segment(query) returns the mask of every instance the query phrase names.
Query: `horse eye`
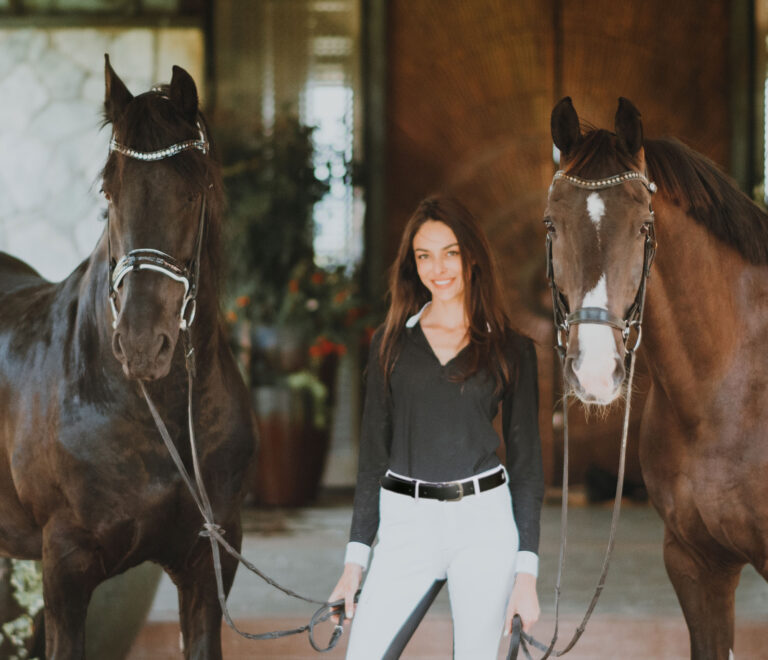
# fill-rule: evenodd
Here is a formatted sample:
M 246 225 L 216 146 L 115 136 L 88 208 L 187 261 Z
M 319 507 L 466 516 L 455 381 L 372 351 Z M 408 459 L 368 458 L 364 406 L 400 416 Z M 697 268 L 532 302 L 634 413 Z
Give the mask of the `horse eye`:
M 103 189 L 102 188 L 101 192 L 104 197 L 106 201 L 111 202 L 112 200 L 111 194 L 106 191 Z
M 650 222 L 644 222 L 640 229 L 640 234 L 645 235 L 649 233 L 651 228 L 651 226 Z
M 543 223 L 548 233 L 555 233 L 556 231 L 555 225 L 549 217 L 545 218 L 544 217 Z

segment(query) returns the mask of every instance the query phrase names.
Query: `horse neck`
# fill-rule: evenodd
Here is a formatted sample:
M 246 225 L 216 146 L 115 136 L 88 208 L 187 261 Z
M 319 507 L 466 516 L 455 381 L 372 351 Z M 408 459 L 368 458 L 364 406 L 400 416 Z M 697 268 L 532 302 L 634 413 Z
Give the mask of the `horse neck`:
M 644 355 L 654 378 L 669 399 L 684 402 L 698 400 L 706 404 L 705 384 L 712 383 L 714 388 L 729 365 L 732 349 L 742 341 L 745 329 L 736 291 L 747 265 L 735 251 L 725 246 L 679 207 L 660 196 L 654 202 L 658 250 L 649 281 L 644 322 Z
M 111 350 L 111 320 L 108 301 L 108 252 L 105 232 L 87 262 L 70 276 L 78 286 L 77 307 L 73 332 L 75 340 L 72 346 L 71 363 L 79 374 L 93 374 L 94 379 L 104 375 L 111 379 L 121 375 L 120 367 Z

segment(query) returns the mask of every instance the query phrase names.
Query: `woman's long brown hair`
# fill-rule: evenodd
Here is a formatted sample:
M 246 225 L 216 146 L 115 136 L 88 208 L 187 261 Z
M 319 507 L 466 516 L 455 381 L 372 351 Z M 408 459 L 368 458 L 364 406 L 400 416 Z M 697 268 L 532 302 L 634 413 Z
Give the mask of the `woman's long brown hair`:
M 487 238 L 475 218 L 457 199 L 436 194 L 421 201 L 405 227 L 397 256 L 390 272 L 389 297 L 390 302 L 379 350 L 379 358 L 382 369 L 388 381 L 398 356 L 400 343 L 407 319 L 421 309 L 431 298 L 431 294 L 420 280 L 413 251 L 413 239 L 423 224 L 429 220 L 442 222 L 450 228 L 456 236 L 463 265 L 465 315 L 469 320 L 469 342 L 468 359 L 459 377 L 463 382 L 482 368 L 495 375 L 498 390 L 511 380 L 515 371 L 504 350 L 506 339 L 512 328 L 500 290 L 496 268 Z

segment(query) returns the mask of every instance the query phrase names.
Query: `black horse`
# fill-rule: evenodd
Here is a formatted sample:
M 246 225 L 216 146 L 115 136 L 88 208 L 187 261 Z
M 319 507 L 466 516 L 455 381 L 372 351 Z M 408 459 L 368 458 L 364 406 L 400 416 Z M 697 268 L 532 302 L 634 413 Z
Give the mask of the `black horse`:
M 111 151 L 103 172 L 103 192 L 110 205 L 105 229 L 92 255 L 61 283 L 49 283 L 23 262 L 0 253 L 0 555 L 42 560 L 47 656 L 59 660 L 84 657 L 85 614 L 93 589 L 104 580 L 148 559 L 164 567 L 178 588 L 185 658 L 221 658 L 221 609 L 217 598 L 209 540 L 201 537 L 202 519 L 166 450 L 137 384 L 143 383 L 163 417 L 189 471 L 193 468 L 187 428 L 187 381 L 182 336 L 189 337 L 196 364 L 193 404 L 198 453 L 216 521 L 237 549 L 241 540 L 239 511 L 254 452 L 254 427 L 248 395 L 224 336 L 218 301 L 223 194 L 219 166 L 211 152 L 194 82 L 185 70 L 174 66 L 171 84 L 133 97 L 106 60 L 105 120 L 114 130 Z M 222 557 L 225 591 L 232 585 L 237 563 L 226 555 Z

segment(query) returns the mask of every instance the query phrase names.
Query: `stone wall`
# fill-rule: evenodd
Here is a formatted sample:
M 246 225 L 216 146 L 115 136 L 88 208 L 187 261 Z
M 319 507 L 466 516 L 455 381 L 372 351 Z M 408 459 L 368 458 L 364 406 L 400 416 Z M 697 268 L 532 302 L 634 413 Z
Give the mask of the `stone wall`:
M 104 90 L 104 54 L 109 52 L 112 65 L 132 92 L 140 93 L 156 83 L 169 81 L 173 63 L 185 67 L 196 80 L 203 96 L 204 37 L 201 30 L 194 28 L 93 28 L 0 28 L 0 249 L 26 261 L 51 280 L 61 280 L 90 253 L 103 229 L 102 219 L 104 207 L 98 176 L 107 156 L 109 128 L 101 128 Z

